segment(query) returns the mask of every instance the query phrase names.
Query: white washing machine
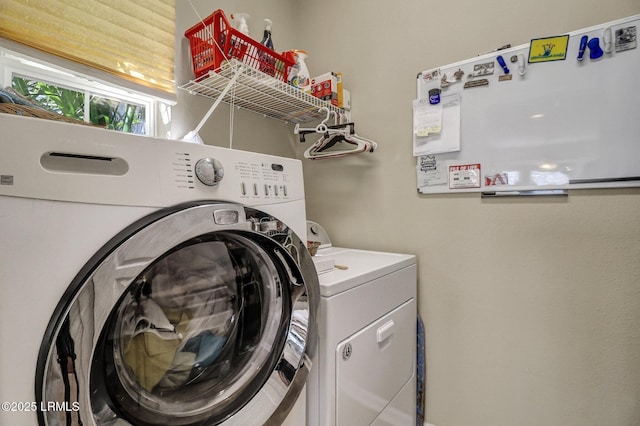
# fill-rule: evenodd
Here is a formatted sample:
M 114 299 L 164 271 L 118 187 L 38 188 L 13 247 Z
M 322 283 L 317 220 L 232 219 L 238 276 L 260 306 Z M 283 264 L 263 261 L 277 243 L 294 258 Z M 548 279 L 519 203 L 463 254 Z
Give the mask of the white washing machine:
M 295 160 L 181 142 L 126 135 L 92 127 L 0 114 L 0 357 L 0 424 L 5 425 L 199 425 L 303 425 L 305 416 L 304 386 L 317 339 L 315 315 L 319 297 L 317 276 L 306 246 L 305 207 L 301 163 Z
M 317 355 L 308 384 L 307 407 L 308 411 L 307 424 L 311 426 L 348 426 L 371 425 L 408 426 L 416 424 L 416 367 L 417 269 L 415 256 L 411 255 L 333 247 L 324 229 L 316 223 L 308 221 L 308 240 L 321 242 L 314 260 L 318 272 L 320 285 L 319 330 L 319 343 Z

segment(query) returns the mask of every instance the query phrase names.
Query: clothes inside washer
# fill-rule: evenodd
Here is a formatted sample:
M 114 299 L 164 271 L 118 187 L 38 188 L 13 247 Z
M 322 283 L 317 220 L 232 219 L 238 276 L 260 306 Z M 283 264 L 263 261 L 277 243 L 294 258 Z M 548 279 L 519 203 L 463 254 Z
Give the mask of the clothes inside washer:
M 177 349 L 181 343 L 180 339 L 165 340 L 152 333 L 142 333 L 133 338 L 124 352 L 124 360 L 126 364 L 132 371 L 140 385 L 149 392 L 159 383 L 171 366 L 173 364 Z
M 189 339 L 183 339 L 181 331 L 185 332 L 189 329 L 191 320 L 187 315 L 183 314 L 181 320 L 174 330 L 161 329 L 148 321 L 148 317 L 138 319 L 140 324 L 144 324 L 144 328 L 139 327 L 124 351 L 124 359 L 127 366 L 132 370 L 140 385 L 148 391 L 152 391 L 156 386 L 163 388 L 172 388 L 183 385 L 198 375 L 205 369 L 213 365 L 220 354 L 227 339 L 207 331 Z M 171 324 L 156 311 L 155 316 L 159 324 Z M 145 305 L 158 307 L 152 300 L 147 300 Z
M 137 303 L 134 312 L 139 313 L 128 318 L 133 325 L 134 331 L 129 342 L 124 348 L 124 360 L 127 366 L 131 369 L 141 386 L 150 392 L 162 379 L 173 363 L 176 352 L 182 343 L 182 335 L 176 329 L 184 329 L 189 320 L 188 316 L 184 315 L 177 328 L 169 321 L 161 307 L 150 298 L 144 298 Z
M 206 331 L 200 335 L 190 339 L 184 344 L 180 350 L 176 351 L 173 362 L 160 381 L 157 385 L 157 389 L 173 389 L 177 387 L 182 386 L 198 377 L 204 371 L 213 367 L 223 349 L 226 339 Z
M 185 247 L 174 252 L 152 265 L 142 276 L 138 284 L 138 288 L 124 304 L 121 311 L 122 317 L 121 337 L 124 351 L 123 356 L 125 364 L 141 387 L 150 392 L 175 389 L 195 379 L 208 369 L 209 376 L 221 373 L 225 367 L 221 364 L 214 372 L 212 366 L 220 355 L 231 331 L 234 314 L 235 286 L 236 273 L 223 242 L 204 242 Z

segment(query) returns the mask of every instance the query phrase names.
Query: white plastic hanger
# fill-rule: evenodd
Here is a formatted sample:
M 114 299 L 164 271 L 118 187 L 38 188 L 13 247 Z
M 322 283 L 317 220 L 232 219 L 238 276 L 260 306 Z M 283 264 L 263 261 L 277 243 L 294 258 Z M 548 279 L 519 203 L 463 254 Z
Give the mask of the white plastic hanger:
M 320 109 L 320 111 L 326 111 L 327 115 L 325 119 L 314 128 L 301 128 L 297 124 L 294 129 L 294 134 L 301 134 L 301 141 L 304 141 L 304 133 L 313 133 L 322 134 L 321 138 L 305 151 L 304 157 L 308 159 L 320 159 L 333 158 L 356 154 L 364 152 L 373 152 L 377 147 L 377 143 L 371 140 L 367 139 L 355 134 L 353 123 L 346 124 L 340 123 L 342 117 L 325 107 Z M 330 127 L 327 123 L 334 113 L 336 125 Z M 339 144 L 341 148 L 345 146 L 343 143 L 346 144 L 346 149 L 330 149 Z
M 326 123 L 328 122 L 332 114 L 332 112 L 326 107 L 319 108 L 319 112 L 325 111 L 327 115 L 325 119 L 319 124 L 314 128 L 301 128 L 299 124 L 295 125 L 293 133 L 297 135 L 303 135 L 306 133 L 314 133 L 323 134 L 329 129 Z M 301 136 L 301 142 L 305 142 L 303 136 Z
M 351 126 L 349 125 L 343 129 L 330 129 L 315 143 L 305 151 L 304 156 L 308 159 L 322 159 L 339 157 L 366 152 L 372 152 L 377 148 L 377 144 L 373 141 L 361 137 L 351 132 Z M 339 143 L 341 149 L 331 149 Z M 342 148 L 346 145 L 346 149 Z

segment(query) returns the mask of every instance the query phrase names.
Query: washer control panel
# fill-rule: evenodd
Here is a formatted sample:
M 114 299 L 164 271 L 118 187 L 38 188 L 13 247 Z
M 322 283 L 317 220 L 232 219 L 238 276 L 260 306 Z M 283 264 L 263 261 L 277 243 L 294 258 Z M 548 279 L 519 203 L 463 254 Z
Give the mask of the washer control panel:
M 127 134 L 102 129 L 4 114 L 0 114 L 0 128 L 11 137 L 9 142 L 1 141 L 0 146 L 11 145 L 29 147 L 20 151 L 20 161 L 14 160 L 15 156 L 0 155 L 0 195 L 87 203 L 156 207 L 163 207 L 196 200 L 222 200 L 254 206 L 304 201 L 304 188 L 302 162 L 296 159 L 206 145 Z
M 248 205 L 276 203 L 295 200 L 304 199 L 304 191 L 302 167 L 300 160 L 255 153 L 231 150 L 224 148 L 184 143 L 179 150 L 156 150 L 168 167 L 162 177 L 164 183 L 163 196 L 178 200 L 182 198 L 190 198 L 213 199 L 238 201 Z

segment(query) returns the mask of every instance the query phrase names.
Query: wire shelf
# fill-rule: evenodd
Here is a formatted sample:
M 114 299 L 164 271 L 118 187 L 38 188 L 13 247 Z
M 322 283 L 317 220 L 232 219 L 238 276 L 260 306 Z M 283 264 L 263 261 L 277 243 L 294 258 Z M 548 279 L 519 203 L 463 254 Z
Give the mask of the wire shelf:
M 216 99 L 222 95 L 222 102 L 272 118 L 289 123 L 302 123 L 326 117 L 326 112 L 319 112 L 320 108 L 325 107 L 339 114 L 344 114 L 343 110 L 333 105 L 328 101 L 319 99 L 294 87 L 276 79 L 271 76 L 244 64 L 235 59 L 229 59 L 216 72 L 210 71 L 208 74 L 184 84 L 180 88 L 194 94 Z M 234 85 L 224 93 L 229 84 Z M 238 73 L 236 80 L 232 80 L 236 73 Z

